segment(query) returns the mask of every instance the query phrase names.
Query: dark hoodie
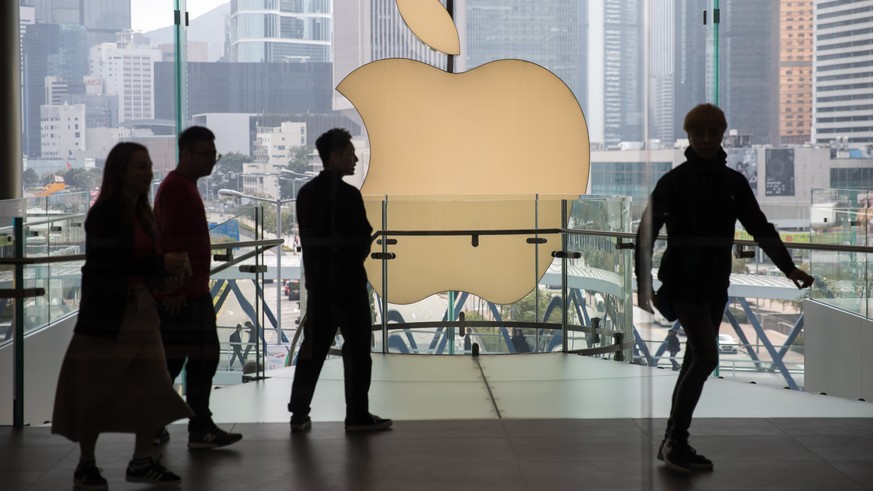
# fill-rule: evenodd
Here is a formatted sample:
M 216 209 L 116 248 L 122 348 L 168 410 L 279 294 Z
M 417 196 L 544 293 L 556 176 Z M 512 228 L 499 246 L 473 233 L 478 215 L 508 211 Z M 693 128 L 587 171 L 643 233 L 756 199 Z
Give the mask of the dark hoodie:
M 653 243 L 652 238 L 657 236 L 662 226 L 666 225 L 668 239 L 666 251 L 661 261 L 658 277 L 673 299 L 697 301 L 708 292 L 724 291 L 728 288 L 731 269 L 731 253 L 737 219 L 754 238 L 781 271 L 787 275 L 795 269 L 794 263 L 773 225 L 767 222 L 745 177 L 726 166 L 726 153 L 721 149 L 713 159 L 702 159 L 689 147 L 685 153 L 687 161 L 664 175 L 657 183 L 642 218 L 636 237 L 635 268 L 639 288 L 651 288 L 651 258 Z

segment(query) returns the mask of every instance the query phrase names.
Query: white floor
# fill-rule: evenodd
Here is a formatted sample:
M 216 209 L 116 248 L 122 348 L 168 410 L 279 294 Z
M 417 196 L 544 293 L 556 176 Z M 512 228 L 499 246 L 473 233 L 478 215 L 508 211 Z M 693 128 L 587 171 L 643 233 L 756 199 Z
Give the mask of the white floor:
M 524 355 L 482 356 L 477 360 L 469 356 L 374 355 L 370 405 L 372 413 L 397 420 L 521 419 L 666 418 L 676 372 L 620 363 L 594 358 L 555 353 Z M 873 403 L 712 378 L 707 384 L 695 414 L 697 418 L 873 418 Z M 289 417 L 287 406 L 294 367 L 267 372 L 268 380 L 227 387 L 213 392 L 211 406 L 216 421 L 228 423 L 257 423 L 286 422 Z M 342 362 L 336 357 L 325 363 L 312 406 L 312 418 L 316 421 L 343 421 L 344 413 Z

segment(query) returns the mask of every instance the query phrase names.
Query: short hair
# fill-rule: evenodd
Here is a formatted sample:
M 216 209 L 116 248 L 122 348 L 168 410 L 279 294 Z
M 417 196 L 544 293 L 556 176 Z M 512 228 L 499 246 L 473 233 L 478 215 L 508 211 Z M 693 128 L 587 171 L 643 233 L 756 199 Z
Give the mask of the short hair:
M 326 166 L 329 161 L 331 153 L 341 151 L 345 149 L 351 141 L 351 135 L 347 130 L 340 128 L 333 128 L 319 136 L 315 144 L 323 164 Z
M 705 127 L 715 127 L 724 132 L 727 128 L 727 122 L 724 112 L 718 107 L 709 103 L 699 104 L 689 111 L 685 117 L 683 128 L 686 133 L 690 133 L 691 131 Z
M 207 141 L 211 142 L 215 140 L 215 136 L 213 132 L 206 127 L 198 126 L 191 126 L 183 131 L 179 136 L 178 141 L 179 152 L 183 151 L 191 147 L 195 142 L 202 141 Z

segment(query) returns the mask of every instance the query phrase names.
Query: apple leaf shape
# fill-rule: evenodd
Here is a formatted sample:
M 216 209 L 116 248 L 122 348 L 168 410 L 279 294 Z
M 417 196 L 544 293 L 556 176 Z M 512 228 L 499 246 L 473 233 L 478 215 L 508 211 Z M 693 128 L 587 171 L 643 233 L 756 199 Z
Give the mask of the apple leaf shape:
M 430 47 L 445 54 L 454 55 L 460 55 L 460 44 L 458 31 L 451 16 L 439 0 L 395 0 L 403 19 L 412 32 L 424 43 Z

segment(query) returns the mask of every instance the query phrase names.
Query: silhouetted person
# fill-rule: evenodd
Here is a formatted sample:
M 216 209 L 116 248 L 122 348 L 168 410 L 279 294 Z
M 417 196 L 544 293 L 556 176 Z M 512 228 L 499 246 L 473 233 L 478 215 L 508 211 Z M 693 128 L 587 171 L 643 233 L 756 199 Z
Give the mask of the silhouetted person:
M 680 370 L 680 365 L 675 359 L 681 348 L 679 339 L 675 330 L 671 329 L 667 332 L 666 344 L 667 342 L 667 350 L 670 356 L 670 360 L 673 370 L 676 371 Z
M 664 439 L 658 453 L 671 470 L 686 475 L 693 469 L 712 469 L 712 462 L 696 452 L 688 443 L 688 430 L 705 381 L 718 364 L 717 336 L 726 303 L 731 267 L 731 251 L 738 219 L 780 270 L 800 288 L 811 286 L 813 278 L 797 268 L 773 225 L 767 222 L 745 177 L 726 166 L 726 154 L 720 147 L 727 124 L 724 113 L 715 105 L 703 104 L 694 108 L 686 115 L 684 126 L 691 146 L 685 152 L 687 161 L 664 175 L 657 183 L 642 218 L 636 237 L 635 266 L 638 284 L 638 305 L 651 314 L 654 294 L 651 275 L 653 242 L 663 225 L 667 230 L 667 246 L 657 275 L 663 285 L 658 294 L 665 297 L 687 334 L 685 355 L 673 394 L 671 410 Z
M 174 390 L 172 380 L 167 372 L 155 299 L 149 289 L 179 286 L 190 270 L 186 252 L 160 253 L 148 196 L 152 179 L 152 163 L 146 148 L 138 143 L 118 143 L 107 156 L 99 195 L 86 218 L 86 258 L 82 273 L 82 296 L 74 333 L 61 366 L 52 420 L 52 431 L 80 444 L 80 461 L 74 472 L 74 484 L 77 489 L 107 489 L 107 482 L 96 465 L 95 448 L 99 434 L 107 432 L 135 433 L 135 449 L 126 472 L 126 481 L 167 485 L 180 483 L 181 478 L 167 470 L 152 455 L 152 438 L 157 428 L 193 414 L 190 409 Z
M 241 338 L 240 333 L 242 330 L 242 326 L 238 323 L 235 329 L 229 338 L 229 343 L 232 349 L 232 354 L 229 362 L 228 367 L 231 368 L 235 359 L 238 359 L 242 369 L 245 365 L 245 361 L 241 347 Z
M 246 360 L 250 351 L 257 345 L 258 339 L 258 330 L 254 324 L 250 321 L 246 321 L 246 325 L 248 332 L 248 338 L 246 347 L 243 355 L 243 359 Z
M 344 129 L 332 129 L 318 137 L 316 145 L 324 170 L 300 189 L 297 199 L 297 215 L 302 248 L 307 299 L 305 320 L 303 324 L 304 336 L 297 362 L 288 410 L 292 413 L 290 428 L 294 433 L 311 428 L 310 407 L 317 380 L 338 327 L 344 339 L 342 350 L 346 406 L 345 431 L 371 431 L 391 428 L 392 421 L 369 413 L 368 393 L 370 384 L 372 363 L 370 354 L 371 318 L 367 287 L 368 282 L 363 263 L 370 249 L 372 229 L 367 219 L 363 201 L 359 190 L 343 181 L 342 177 L 353 174 L 357 159 L 350 134 Z
M 521 329 L 515 328 L 512 333 L 511 339 L 514 349 L 516 353 L 524 353 L 531 352 L 531 349 Z
M 166 176 L 157 190 L 155 201 L 155 219 L 162 244 L 166 251 L 188 252 L 193 274 L 182 287 L 166 294 L 161 303 L 161 328 L 170 375 L 174 380 L 185 366 L 187 401 L 195 413 L 188 425 L 188 448 L 193 449 L 221 447 L 240 441 L 242 435 L 222 430 L 213 422 L 209 404 L 212 381 L 220 359 L 220 344 L 217 332 L 216 315 L 209 287 L 211 252 L 208 224 L 202 199 L 197 188 L 197 180 L 210 175 L 220 156 L 216 151 L 213 132 L 206 128 L 193 125 L 178 136 L 179 162 L 177 168 Z M 170 438 L 164 429 L 154 440 L 162 442 Z
M 465 330 L 465 334 L 463 340 L 463 344 L 465 353 L 471 351 L 472 347 L 472 342 L 471 337 L 472 333 L 471 328 L 466 328 Z

